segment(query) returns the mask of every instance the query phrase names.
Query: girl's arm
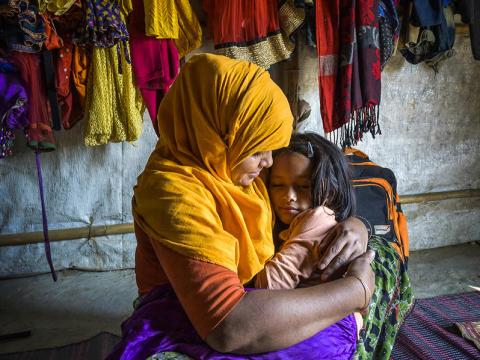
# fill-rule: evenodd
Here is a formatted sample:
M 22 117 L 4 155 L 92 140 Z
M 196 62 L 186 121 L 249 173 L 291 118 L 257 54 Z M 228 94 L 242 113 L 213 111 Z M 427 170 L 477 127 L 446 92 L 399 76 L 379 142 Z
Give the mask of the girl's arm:
M 371 296 L 374 286 L 375 277 L 370 265 L 375 253 L 369 251 L 352 262 L 349 271 L 350 276 L 330 282 L 307 288 L 288 290 L 261 290 L 248 292 L 233 309 L 212 331 L 206 338 L 206 342 L 216 351 L 243 354 L 267 352 L 287 347 L 304 340 L 348 315 L 365 307 Z M 369 294 L 364 290 L 369 288 Z M 362 280 L 366 287 L 362 283 L 358 278 Z
M 271 259 L 266 263 L 264 269 L 256 275 L 255 288 L 274 289 L 291 289 L 295 288 L 303 281 L 307 280 L 317 268 L 319 257 L 319 245 L 332 227 L 336 225 L 335 217 L 332 211 L 324 207 L 319 207 L 305 211 L 295 218 L 288 230 L 282 233 L 284 242 L 279 252 Z

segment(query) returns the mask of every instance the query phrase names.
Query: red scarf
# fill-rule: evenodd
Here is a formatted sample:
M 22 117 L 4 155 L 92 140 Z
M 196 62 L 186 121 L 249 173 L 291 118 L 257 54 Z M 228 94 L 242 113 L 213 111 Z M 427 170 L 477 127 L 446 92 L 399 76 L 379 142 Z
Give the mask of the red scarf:
M 321 113 L 325 133 L 333 133 L 335 142 L 345 146 L 354 145 L 363 138 L 363 133 L 369 131 L 373 137 L 380 132 L 378 121 L 378 107 L 380 102 L 381 86 L 380 77 L 381 73 L 379 44 L 378 5 L 378 0 L 331 0 L 327 1 L 316 1 L 316 14 L 317 48 L 319 59 L 319 80 Z

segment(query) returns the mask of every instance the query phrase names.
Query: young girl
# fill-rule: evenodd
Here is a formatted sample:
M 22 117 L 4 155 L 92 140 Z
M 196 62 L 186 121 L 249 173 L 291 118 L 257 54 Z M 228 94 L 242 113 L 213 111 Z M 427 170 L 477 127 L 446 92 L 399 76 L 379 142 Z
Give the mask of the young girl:
M 355 199 L 350 180 L 348 165 L 340 149 L 329 141 L 314 133 L 294 134 L 288 147 L 280 150 L 275 155 L 274 162 L 270 172 L 269 187 L 271 202 L 276 216 L 277 228 L 283 228 L 276 238 L 280 249 L 273 258 L 268 261 L 263 271 L 257 275 L 255 285 L 260 288 L 277 289 L 288 289 L 319 283 L 318 261 L 320 257 L 321 244 L 328 232 L 339 222 L 353 215 L 355 208 Z
M 276 216 L 277 228 L 288 227 L 279 233 L 276 238 L 279 251 L 265 265 L 263 270 L 256 276 L 255 287 L 270 289 L 290 289 L 320 284 L 320 273 L 318 269 L 318 261 L 321 255 L 321 244 L 328 232 L 339 222 L 353 215 L 355 211 L 355 199 L 349 173 L 348 165 L 340 149 L 333 143 L 314 133 L 306 133 L 293 135 L 289 146 L 276 152 L 270 173 L 269 188 L 271 202 Z M 347 274 L 358 279 L 365 291 L 365 310 L 372 294 L 365 281 L 355 274 Z M 363 324 L 361 313 L 354 313 L 358 337 Z
M 289 146 L 276 152 L 270 172 L 269 183 L 270 199 L 276 215 L 277 241 L 277 252 L 265 265 L 264 269 L 256 276 L 255 283 L 256 288 L 285 289 L 314 285 L 321 282 L 318 264 L 328 231 L 339 222 L 355 213 L 355 198 L 351 184 L 348 165 L 340 149 L 329 141 L 314 133 L 294 134 Z M 374 288 L 369 286 L 361 274 L 349 267 L 344 276 L 354 276 L 365 290 L 365 299 L 364 318 L 358 313 L 354 313 L 356 321 L 358 341 L 354 359 L 390 358 L 395 338 L 404 319 L 408 313 L 413 300 L 409 278 L 399 256 L 386 239 L 373 235 L 369 240 L 368 248 L 375 251 L 375 257 L 370 264 L 376 275 Z M 349 333 L 352 329 L 343 328 L 344 333 Z M 359 337 L 359 331 L 363 329 Z

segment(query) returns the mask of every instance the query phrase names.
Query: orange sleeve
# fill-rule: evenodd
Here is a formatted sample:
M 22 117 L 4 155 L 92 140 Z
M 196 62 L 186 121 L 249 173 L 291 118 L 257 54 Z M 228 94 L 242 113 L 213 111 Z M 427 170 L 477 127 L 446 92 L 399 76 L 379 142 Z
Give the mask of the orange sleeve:
M 221 266 L 189 258 L 182 255 L 161 245 L 159 241 L 151 240 L 136 226 L 137 243 L 136 262 L 136 275 L 140 293 L 145 293 L 154 287 L 163 283 L 170 283 L 192 324 L 201 338 L 205 339 L 212 330 L 222 321 L 241 299 L 244 295 L 245 291 L 236 273 Z

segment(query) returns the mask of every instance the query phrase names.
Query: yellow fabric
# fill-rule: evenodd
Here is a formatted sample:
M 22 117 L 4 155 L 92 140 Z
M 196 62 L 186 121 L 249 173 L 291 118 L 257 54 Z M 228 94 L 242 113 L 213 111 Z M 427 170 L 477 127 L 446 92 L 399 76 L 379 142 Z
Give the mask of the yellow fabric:
M 196 55 L 184 65 L 178 77 L 160 105 L 158 116 L 160 139 L 134 189 L 133 210 L 135 221 L 150 238 L 185 256 L 223 266 L 237 273 L 242 283 L 248 282 L 274 253 L 272 234 L 272 212 L 264 183 L 258 178 L 248 187 L 235 186 L 231 180 L 231 169 L 256 152 L 274 150 L 285 146 L 289 143 L 293 119 L 287 99 L 265 70 L 253 64 L 212 54 Z
M 121 13 L 122 17 L 123 15 L 123 20 L 133 11 L 133 7 L 132 0 L 120 0 L 119 4 Z
M 44 11 L 47 10 L 55 15 L 60 16 L 67 12 L 74 4 L 77 0 L 41 0 L 37 3 L 39 3 L 39 7 L 40 11 Z
M 120 49 L 121 74 L 118 67 L 119 61 L 117 46 L 106 48 L 92 48 L 91 59 L 88 75 L 85 110 L 85 144 L 89 146 L 102 145 L 108 142 L 133 141 L 137 140 L 141 135 L 143 119 L 142 117 L 143 105 L 140 93 L 133 85 L 133 78 L 131 65 L 126 62 L 124 55 L 123 44 Z
M 199 22 L 188 0 L 176 0 L 178 16 L 179 30 L 178 38 L 175 38 L 175 44 L 179 54 L 180 59 L 202 45 L 202 30 Z
M 179 26 L 175 0 L 164 0 L 160 1 L 156 0 L 144 0 L 145 18 L 145 32 L 147 36 L 152 36 L 161 39 L 176 39 L 179 35 Z
M 183 57 L 190 52 L 200 47 L 202 42 L 202 32 L 200 24 L 190 4 L 189 0 L 144 0 L 145 16 L 145 29 L 146 35 L 155 37 L 159 39 L 174 39 L 180 57 Z
M 89 61 L 88 51 L 85 47 L 79 46 L 74 46 L 73 49 L 72 70 L 71 75 L 78 97 L 80 105 L 83 110 L 85 107 L 85 102 L 87 86 L 88 75 Z

